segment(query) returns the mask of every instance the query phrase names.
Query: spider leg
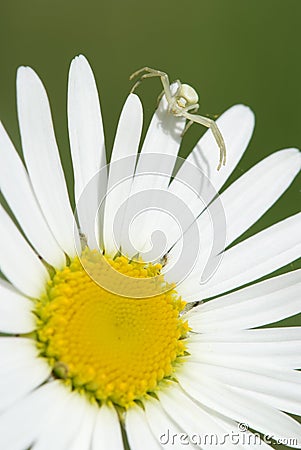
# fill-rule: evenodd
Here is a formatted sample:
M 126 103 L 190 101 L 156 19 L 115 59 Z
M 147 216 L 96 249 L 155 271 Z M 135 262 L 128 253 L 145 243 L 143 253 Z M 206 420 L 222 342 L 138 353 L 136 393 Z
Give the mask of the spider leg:
M 198 123 L 207 127 L 208 128 L 210 128 L 217 143 L 219 147 L 220 151 L 220 158 L 217 170 L 220 170 L 221 166 L 226 164 L 226 148 L 224 140 L 222 135 L 216 123 L 212 119 L 198 115 L 194 115 L 188 112 L 183 112 L 183 117 L 186 117 L 189 121 Z
M 159 75 L 155 75 L 151 73 L 147 73 L 143 75 L 142 75 L 133 86 L 130 92 L 133 93 L 136 89 L 141 83 L 144 79 L 156 76 L 157 76 Z
M 165 91 L 164 92 L 164 88 L 158 96 L 157 99 L 157 108 L 163 96 Z
M 157 99 L 157 106 L 158 106 L 165 92 L 164 88 L 161 93 L 159 95 Z M 181 81 L 177 79 L 177 80 L 174 81 L 170 84 L 176 83 L 178 87 L 178 90 L 181 86 Z M 187 110 L 188 112 L 188 109 Z
M 131 74 L 129 78 L 131 80 L 139 75 L 144 72 L 153 72 L 151 71 L 155 70 L 148 67 L 144 67 L 140 69 Z
M 131 92 L 132 94 L 135 90 L 141 83 L 144 79 L 148 78 L 157 77 L 162 77 L 159 74 L 155 73 L 145 73 L 145 74 L 141 76 L 139 80 L 135 83 L 131 90 Z M 165 88 L 163 91 L 163 95 L 165 92 Z M 163 85 L 163 80 L 162 83 Z
M 140 85 L 141 81 L 142 80 L 138 80 L 132 87 L 130 91 L 130 93 L 134 93 L 134 92 L 139 85 Z
M 175 80 L 170 84 L 176 83 L 178 87 L 178 90 L 182 85 L 182 84 L 180 80 L 178 79 L 176 80 Z
M 185 108 L 185 112 L 191 111 L 189 112 L 194 113 L 196 113 L 197 112 L 199 108 L 199 104 L 194 104 L 196 105 L 191 105 Z M 181 135 L 183 137 L 185 133 L 186 133 L 193 123 L 193 121 L 191 120 L 189 120 L 186 125 Z
M 183 137 L 188 130 L 194 122 L 190 120 L 190 121 L 187 122 L 183 131 L 181 135 Z
M 194 104 L 196 105 L 191 105 L 186 108 L 186 112 L 195 113 L 197 112 L 199 108 L 199 104 Z
M 166 73 L 155 69 L 152 69 L 148 67 L 145 67 L 135 72 L 130 76 L 130 80 L 144 72 L 148 72 L 141 76 L 140 80 L 137 81 L 131 90 L 131 92 L 135 92 L 134 91 L 141 82 L 143 79 L 153 77 L 160 77 L 163 86 L 164 92 L 164 93 L 169 104 L 171 103 L 172 99 L 172 94 L 170 90 L 170 84 L 168 76 Z

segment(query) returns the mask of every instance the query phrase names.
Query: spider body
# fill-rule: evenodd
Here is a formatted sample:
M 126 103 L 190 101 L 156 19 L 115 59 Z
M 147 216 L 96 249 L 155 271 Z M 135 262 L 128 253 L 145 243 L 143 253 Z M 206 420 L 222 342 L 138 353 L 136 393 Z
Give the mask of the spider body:
M 172 96 L 171 101 L 168 105 L 169 111 L 176 116 L 182 116 L 184 110 L 191 107 L 196 108 L 198 105 L 198 95 L 194 89 L 190 86 L 186 84 L 182 84 L 177 79 L 178 87 L 176 93 Z
M 178 86 L 176 92 L 172 95 L 168 75 L 164 72 L 147 67 L 145 67 L 131 74 L 130 80 L 145 72 L 135 84 L 131 90 L 132 93 L 136 89 L 143 79 L 154 77 L 160 77 L 164 89 L 158 98 L 158 101 L 164 94 L 168 104 L 168 111 L 176 117 L 183 117 L 188 120 L 188 122 L 183 133 L 184 134 L 191 125 L 195 122 L 210 128 L 212 132 L 220 151 L 220 157 L 217 169 L 218 171 L 221 167 L 221 166 L 226 164 L 226 146 L 222 135 L 216 123 L 210 118 L 194 114 L 198 111 L 199 107 L 198 103 L 199 99 L 198 95 L 194 88 L 186 84 L 182 84 L 180 80 L 176 80 L 177 86 Z

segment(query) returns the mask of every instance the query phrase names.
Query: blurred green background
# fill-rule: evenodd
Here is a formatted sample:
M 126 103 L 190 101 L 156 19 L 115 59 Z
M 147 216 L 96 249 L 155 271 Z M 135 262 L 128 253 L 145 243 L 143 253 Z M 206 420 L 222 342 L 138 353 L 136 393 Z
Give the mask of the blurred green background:
M 301 148 L 301 89 L 300 30 L 301 0 L 180 0 L 166 1 L 110 0 L 64 1 L 34 0 L 2 2 L 0 25 L 1 59 L 0 82 L 0 117 L 20 150 L 15 102 L 15 76 L 18 65 L 30 65 L 37 71 L 47 88 L 51 102 L 57 136 L 70 189 L 72 185 L 72 174 L 69 155 L 66 114 L 66 95 L 68 67 L 72 58 L 79 53 L 85 54 L 93 67 L 100 92 L 108 152 L 111 148 L 120 111 L 131 86 L 128 77 L 135 70 L 145 65 L 166 71 L 172 79 L 179 78 L 195 87 L 201 98 L 201 113 L 219 114 L 235 103 L 245 103 L 253 109 L 256 115 L 256 128 L 250 147 L 230 181 L 234 180 L 256 162 L 278 149 L 294 146 Z M 245 236 L 300 210 L 300 175 L 285 196 Z M 156 98 L 161 89 L 159 80 L 148 80 L 138 90 L 143 102 L 146 127 L 154 110 Z M 204 131 L 201 126 L 193 126 L 185 137 L 181 155 L 185 157 Z M 290 269 L 300 267 L 300 262 L 290 265 Z M 286 323 L 295 323 L 294 319 Z

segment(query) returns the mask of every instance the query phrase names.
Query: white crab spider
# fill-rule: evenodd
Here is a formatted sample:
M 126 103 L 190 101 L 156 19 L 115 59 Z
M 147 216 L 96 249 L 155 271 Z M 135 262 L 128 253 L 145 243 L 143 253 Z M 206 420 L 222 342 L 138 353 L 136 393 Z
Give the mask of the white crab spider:
M 198 100 L 199 100 L 197 92 L 190 86 L 186 84 L 182 84 L 180 80 L 176 80 L 178 87 L 174 95 L 172 94 L 168 75 L 164 72 L 146 67 L 144 67 L 130 75 L 130 80 L 144 72 L 146 72 L 134 85 L 130 92 L 134 92 L 143 79 L 153 77 L 160 77 L 163 87 L 163 91 L 158 98 L 161 98 L 164 94 L 168 103 L 168 111 L 178 117 L 184 117 L 189 121 L 186 126 L 183 133 L 184 134 L 194 121 L 195 122 L 210 128 L 217 143 L 220 151 L 220 158 L 217 170 L 221 169 L 221 166 L 226 164 L 226 148 L 224 140 L 220 131 L 215 121 L 209 118 L 194 114 L 191 112 L 197 112 L 199 108 Z

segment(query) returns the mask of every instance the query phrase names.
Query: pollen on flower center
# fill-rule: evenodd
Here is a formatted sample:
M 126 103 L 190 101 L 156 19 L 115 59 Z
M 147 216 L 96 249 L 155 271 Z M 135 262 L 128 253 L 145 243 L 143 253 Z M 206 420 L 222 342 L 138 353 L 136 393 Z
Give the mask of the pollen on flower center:
M 142 299 L 122 297 L 104 289 L 94 282 L 83 268 L 78 258 L 74 258 L 69 265 L 55 273 L 47 287 L 47 294 L 38 300 L 35 310 L 38 320 L 37 342 L 42 356 L 46 357 L 53 368 L 54 375 L 99 402 L 111 401 L 118 405 L 127 407 L 134 400 L 142 399 L 144 395 L 155 390 L 162 381 L 173 374 L 178 357 L 184 354 L 185 346 L 183 339 L 188 331 L 188 325 L 178 316 L 185 304 L 178 296 L 175 290 L 171 289 L 159 295 Z M 131 261 L 121 255 L 114 260 L 106 258 L 110 265 L 117 270 L 134 278 L 151 277 L 160 270 L 160 265 L 147 265 Z

